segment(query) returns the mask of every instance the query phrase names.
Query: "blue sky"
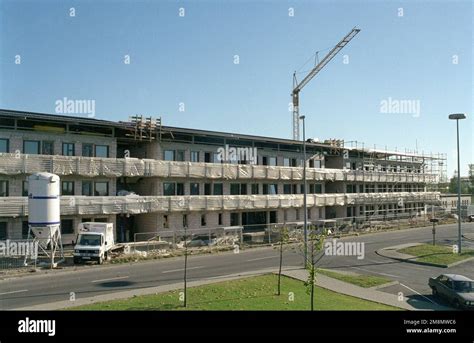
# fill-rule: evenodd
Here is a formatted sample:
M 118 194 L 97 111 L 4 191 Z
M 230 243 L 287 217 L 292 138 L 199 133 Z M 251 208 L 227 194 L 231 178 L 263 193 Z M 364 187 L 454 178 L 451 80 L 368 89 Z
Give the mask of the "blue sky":
M 382 147 L 447 153 L 450 176 L 456 167 L 456 146 L 455 123 L 447 120 L 448 113 L 465 112 L 469 118 L 461 123 L 462 173 L 466 173 L 468 163 L 474 163 L 473 138 L 473 7 L 470 1 L 144 1 L 0 1 L 0 108 L 55 113 L 55 102 L 62 98 L 95 100 L 97 119 L 124 120 L 134 114 L 161 116 L 165 125 L 178 126 L 291 138 L 291 114 L 288 109 L 293 73 L 317 51 L 333 46 L 356 25 L 362 30 L 301 92 L 300 110 L 307 118 L 307 137 L 334 138 L 364 142 L 368 146 Z M 420 103 L 420 116 L 404 113 L 380 113 L 381 100 L 414 100 Z M 124 55 L 130 55 L 130 64 L 124 64 Z M 16 55 L 21 55 L 21 64 L 15 64 Z M 349 64 L 343 64 L 344 55 L 349 55 Z M 179 16 L 179 8 L 186 10 L 183 18 Z M 70 16 L 70 7 L 75 8 L 75 17 Z M 294 8 L 294 17 L 289 16 L 289 7 Z M 180 102 L 185 104 L 185 111 L 179 111 Z M 239 56 L 239 64 L 234 63 L 235 54 Z M 301 70 L 310 69 L 312 61 Z

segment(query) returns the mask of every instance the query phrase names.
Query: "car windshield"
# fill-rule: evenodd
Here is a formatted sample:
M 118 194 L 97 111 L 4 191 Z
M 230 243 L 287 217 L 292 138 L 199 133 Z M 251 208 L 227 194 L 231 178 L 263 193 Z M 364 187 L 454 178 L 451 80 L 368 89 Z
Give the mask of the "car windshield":
M 454 288 L 456 291 L 463 292 L 473 292 L 474 290 L 474 282 L 470 281 L 454 281 Z
M 82 234 L 84 235 L 81 235 L 79 243 L 81 245 L 87 245 L 96 246 L 100 245 L 100 236 L 96 235 Z

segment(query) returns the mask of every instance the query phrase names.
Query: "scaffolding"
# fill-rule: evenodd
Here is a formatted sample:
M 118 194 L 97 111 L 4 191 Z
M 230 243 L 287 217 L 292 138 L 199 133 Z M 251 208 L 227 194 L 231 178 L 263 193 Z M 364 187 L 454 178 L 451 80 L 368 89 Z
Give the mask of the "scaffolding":
M 447 181 L 447 154 L 443 153 L 435 153 L 431 152 L 428 154 L 423 151 L 405 149 L 401 151 L 396 147 L 393 149 L 388 149 L 386 145 L 384 148 L 378 148 L 375 144 L 372 148 L 368 148 L 363 142 L 353 141 L 346 141 L 344 144 L 344 149 L 356 152 L 361 156 L 363 164 L 363 170 L 367 171 L 408 172 L 415 172 L 421 174 L 427 174 L 436 176 L 434 182 L 430 182 L 431 185 L 430 190 L 438 190 L 439 184 Z M 381 170 L 382 166 L 382 162 L 388 163 L 396 167 L 396 170 Z M 411 170 L 414 166 L 417 170 Z
M 157 118 L 149 117 L 145 117 L 141 115 L 130 116 L 130 120 L 127 124 L 127 128 L 129 132 L 125 135 L 139 141 L 146 140 L 151 142 L 157 138 L 161 139 L 161 127 L 162 129 L 161 121 L 161 117 Z
M 353 141 L 343 142 L 344 149 L 355 152 L 361 161 L 359 167 L 365 172 L 377 172 L 414 173 L 424 175 L 431 175 L 430 181 L 425 183 L 426 191 L 433 192 L 439 192 L 441 183 L 446 182 L 447 173 L 446 154 L 438 153 L 425 154 L 423 150 L 421 154 L 417 149 L 413 150 L 405 149 L 401 152 L 397 148 L 389 150 L 386 145 L 384 148 L 379 148 L 375 145 L 371 148 L 366 147 L 364 142 Z M 369 213 L 373 216 L 380 212 L 386 210 L 385 204 L 378 203 L 374 205 L 370 205 Z M 390 181 L 393 183 L 392 187 L 398 187 L 399 184 L 407 182 L 396 178 Z M 398 207 L 405 207 L 402 197 L 400 201 L 395 202 Z M 363 186 L 365 189 L 365 177 Z M 416 183 L 418 181 L 412 180 Z

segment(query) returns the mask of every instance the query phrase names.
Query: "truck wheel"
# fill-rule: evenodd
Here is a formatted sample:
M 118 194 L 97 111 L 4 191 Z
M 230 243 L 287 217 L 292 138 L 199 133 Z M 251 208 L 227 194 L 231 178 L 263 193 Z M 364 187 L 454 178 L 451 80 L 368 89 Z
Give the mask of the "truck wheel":
M 80 263 L 80 259 L 79 258 L 75 258 L 74 256 L 73 261 L 74 264 L 79 264 Z

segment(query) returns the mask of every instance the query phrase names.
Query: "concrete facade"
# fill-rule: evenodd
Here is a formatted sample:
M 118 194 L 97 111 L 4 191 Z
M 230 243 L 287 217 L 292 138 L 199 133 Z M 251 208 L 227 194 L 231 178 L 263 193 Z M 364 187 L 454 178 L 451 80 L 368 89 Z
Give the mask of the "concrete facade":
M 92 201 L 100 201 L 99 194 L 83 194 L 83 187 L 87 182 L 108 184 L 108 197 L 115 196 L 120 189 L 135 193 L 134 199 L 141 201 L 142 197 L 183 197 L 183 202 L 188 198 L 199 197 L 206 201 L 229 197 L 235 200 L 253 198 L 265 201 L 273 196 L 294 197 L 301 200 L 304 188 L 301 177 L 270 177 L 270 173 L 290 175 L 301 173 L 304 159 L 301 142 L 265 137 L 247 136 L 198 130 L 165 127 L 154 139 L 132 139 L 129 127 L 121 123 L 106 123 L 89 119 L 84 124 L 84 132 L 80 131 L 83 118 L 57 117 L 35 114 L 31 119 L 32 123 L 42 116 L 46 119 L 32 129 L 18 128 L 17 123 L 30 119 L 28 113 L 21 114 L 15 121 L 15 128 L 0 128 L 0 141 L 7 151 L 0 151 L 0 185 L 7 189 L 7 196 L 16 201 L 27 195 L 24 182 L 31 172 L 40 171 L 31 166 L 23 170 L 2 168 L 2 164 L 8 166 L 7 160 L 19 156 L 25 164 L 28 160 L 24 150 L 25 141 L 54 142 L 52 155 L 61 156 L 63 165 L 70 159 L 72 168 L 59 168 L 61 182 L 73 182 L 74 194 L 62 194 L 75 197 L 86 197 Z M 362 150 L 349 150 L 324 143 L 312 144 L 307 143 L 307 169 L 331 174 L 335 173 L 352 175 L 352 181 L 331 176 L 327 178 L 307 181 L 308 194 L 333 195 L 344 196 L 348 194 L 362 198 L 377 196 L 383 199 L 388 194 L 423 195 L 426 191 L 426 181 L 421 177 L 425 172 L 422 168 L 424 157 L 380 153 L 375 157 Z M 139 212 L 127 212 L 127 206 L 115 214 L 100 213 L 100 206 L 93 207 L 93 213 L 61 217 L 65 220 L 73 220 L 74 230 L 84 218 L 94 220 L 107 220 L 116 223 L 118 236 L 125 240 L 133 240 L 146 233 L 182 229 L 185 224 L 190 229 L 214 228 L 241 225 L 251 230 L 253 224 L 263 226 L 275 223 L 304 221 L 304 211 L 300 204 L 284 208 L 271 206 L 257 209 L 248 207 L 243 204 L 232 210 L 202 210 L 156 209 L 150 212 L 144 204 Z M 171 165 L 159 166 L 165 170 L 174 163 L 185 171 L 191 165 L 213 165 L 218 169 L 226 164 L 248 164 L 248 161 L 216 161 L 217 150 L 226 146 L 257 148 L 257 165 L 264 167 L 265 176 L 257 178 L 242 178 L 238 176 L 217 177 L 208 175 L 190 177 L 184 172 L 164 177 L 150 175 L 147 170 L 128 173 L 121 167 L 111 167 L 116 163 L 126 163 L 128 158 L 163 161 Z M 402 202 L 398 199 L 390 202 L 322 205 L 311 205 L 307 210 L 309 222 L 337 218 L 347 220 L 363 217 L 367 219 L 402 214 L 412 216 L 424 213 L 426 204 L 423 200 Z M 21 238 L 24 234 L 23 223 L 26 219 L 5 214 L 0 216 L 0 222 L 7 222 L 7 238 Z M 108 146 L 108 158 L 82 156 L 84 144 Z M 50 163 L 46 165 L 54 171 L 55 160 L 42 150 L 35 158 Z M 63 157 L 63 143 L 74 143 L 74 157 Z M 64 132 L 49 132 L 48 121 L 52 124 L 63 121 Z M 66 244 L 74 239 L 75 232 L 63 234 L 63 240 Z M 101 163 L 99 169 L 92 169 L 93 162 Z M 97 127 L 99 131 L 93 134 L 90 127 Z M 173 190 L 172 194 L 165 193 L 165 186 L 168 191 Z M 73 124 L 76 131 L 70 130 Z

